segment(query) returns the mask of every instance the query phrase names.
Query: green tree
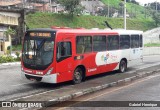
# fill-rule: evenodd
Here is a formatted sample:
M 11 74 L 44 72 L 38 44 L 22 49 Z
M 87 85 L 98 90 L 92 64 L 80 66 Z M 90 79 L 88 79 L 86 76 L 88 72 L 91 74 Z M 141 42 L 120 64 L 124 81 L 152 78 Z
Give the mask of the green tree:
M 77 11 L 76 7 L 79 6 L 80 2 L 80 0 L 58 0 L 58 2 L 64 6 L 66 11 L 70 12 L 68 13 L 72 15 L 73 15 L 75 11 L 76 9 Z
M 152 17 L 155 22 L 155 24 L 157 27 L 159 23 L 160 25 L 160 14 L 155 12 L 153 12 Z
M 13 35 L 17 32 L 15 30 L 9 27 L 7 30 L 7 31 L 4 32 L 4 34 L 7 38 L 8 36 L 10 40 L 11 39 L 10 54 L 12 53 L 12 40 L 11 35 Z
M 85 8 L 83 6 L 79 5 L 75 8 L 74 13 L 74 14 L 79 15 L 81 15 L 83 11 Z

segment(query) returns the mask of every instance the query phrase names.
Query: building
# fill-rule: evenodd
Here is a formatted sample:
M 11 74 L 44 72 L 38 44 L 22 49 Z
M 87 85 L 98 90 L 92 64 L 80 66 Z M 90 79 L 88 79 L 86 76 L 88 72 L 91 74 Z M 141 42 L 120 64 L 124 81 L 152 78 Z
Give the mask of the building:
M 24 20 L 21 20 L 21 15 L 20 11 L 6 10 L 0 9 L 0 54 L 2 54 L 7 53 L 7 49 L 10 45 L 11 47 L 11 37 L 14 39 L 19 38 L 24 34 L 21 33 L 23 33 L 21 29 L 23 23 L 21 22 Z M 5 31 L 7 31 L 9 27 L 15 30 L 16 30 L 16 34 L 15 36 L 7 36 L 3 33 L 5 33 Z
M 22 0 L 1 0 L 0 2 L 0 6 L 4 6 L 2 7 L 9 6 L 19 6 L 17 5 L 22 4 Z
M 0 7 L 8 9 L 23 9 L 23 8 L 31 10 L 42 11 L 49 11 L 50 10 L 49 1 L 50 0 L 1 0 L 0 3 Z
M 99 7 L 101 7 L 106 6 L 99 0 L 81 0 L 81 5 L 86 8 L 84 9 L 87 10 L 90 14 L 95 15 L 96 15 L 96 12 Z

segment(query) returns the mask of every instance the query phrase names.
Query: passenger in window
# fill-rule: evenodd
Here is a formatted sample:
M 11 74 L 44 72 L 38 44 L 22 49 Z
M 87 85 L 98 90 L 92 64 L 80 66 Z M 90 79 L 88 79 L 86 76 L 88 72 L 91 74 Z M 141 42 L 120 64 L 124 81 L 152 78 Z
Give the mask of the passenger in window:
M 118 47 L 118 42 L 116 38 L 114 38 L 112 44 L 113 42 L 113 49 L 117 49 L 118 48 L 117 45 Z
M 64 43 L 62 43 L 61 48 L 61 56 L 65 56 L 65 50 Z

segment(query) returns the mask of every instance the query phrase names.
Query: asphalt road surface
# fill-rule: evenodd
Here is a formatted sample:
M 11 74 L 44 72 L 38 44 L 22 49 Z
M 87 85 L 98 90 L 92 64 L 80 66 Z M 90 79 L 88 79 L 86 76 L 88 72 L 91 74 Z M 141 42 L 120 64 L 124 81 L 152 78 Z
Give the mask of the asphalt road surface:
M 45 91 L 57 89 L 61 88 L 65 86 L 65 87 L 70 85 L 70 83 L 55 84 L 51 84 L 41 83 L 32 82 L 28 80 L 21 79 L 21 70 L 20 65 L 1 66 L 0 64 L 0 76 L 1 74 L 0 83 L 0 99 L 1 101 L 5 101 L 7 100 L 16 98 L 29 95 L 31 94 L 40 93 Z M 148 56 L 144 57 L 144 62 L 134 67 L 129 69 L 129 71 L 135 71 L 137 69 L 141 69 L 160 64 L 160 56 L 158 55 L 154 55 L 156 56 Z M 127 74 L 126 72 L 125 74 Z
M 61 104 L 62 107 L 60 108 L 48 108 L 45 110 L 159 110 L 160 108 L 160 73 L 158 73 L 135 81 L 132 83 L 121 86 L 119 86 L 107 89 L 94 93 L 74 99 L 69 104 L 69 102 Z M 117 105 L 116 104 L 121 106 L 122 105 L 128 105 L 128 107 L 112 107 Z M 107 107 L 107 106 L 109 103 L 113 103 L 111 104 L 112 106 L 111 107 Z M 115 101 L 117 102 L 112 102 Z

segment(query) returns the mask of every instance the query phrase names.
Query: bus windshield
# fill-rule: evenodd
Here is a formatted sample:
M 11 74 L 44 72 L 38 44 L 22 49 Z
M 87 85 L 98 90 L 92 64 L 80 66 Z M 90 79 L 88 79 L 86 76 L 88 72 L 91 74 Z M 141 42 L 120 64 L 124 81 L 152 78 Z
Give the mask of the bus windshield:
M 45 69 L 52 63 L 53 59 L 54 46 L 54 42 L 53 38 L 49 37 L 51 38 L 39 37 L 32 37 L 28 34 L 26 34 L 24 41 L 23 47 L 22 58 L 23 62 L 25 67 L 32 69 L 36 69 L 41 70 Z

